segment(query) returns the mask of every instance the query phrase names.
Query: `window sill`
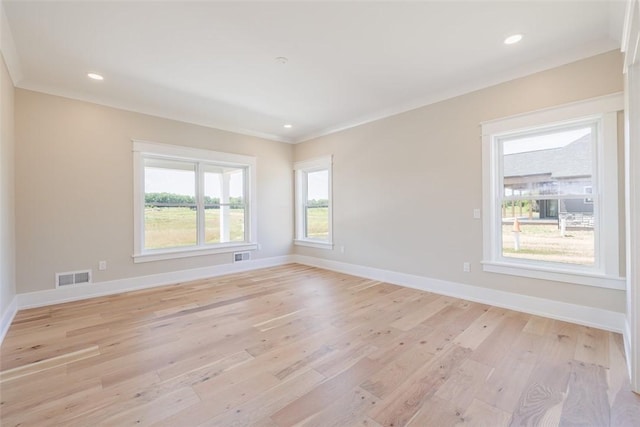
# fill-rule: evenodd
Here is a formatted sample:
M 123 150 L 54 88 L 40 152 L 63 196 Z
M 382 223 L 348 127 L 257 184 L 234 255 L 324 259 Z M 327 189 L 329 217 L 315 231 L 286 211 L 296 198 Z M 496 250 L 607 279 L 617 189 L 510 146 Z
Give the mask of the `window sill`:
M 555 268 L 541 267 L 518 263 L 512 263 L 489 261 L 482 261 L 483 271 L 488 272 L 518 276 L 583 285 L 611 289 L 622 290 L 626 290 L 626 282 L 624 278 L 589 272 L 585 272 Z
M 309 240 L 302 240 L 296 239 L 295 241 L 294 239 L 294 244 L 299 246 L 303 246 L 322 249 L 332 250 L 333 248 L 333 244 L 329 242 L 325 242 Z
M 227 243 L 213 247 L 204 248 L 200 247 L 194 248 L 159 250 L 133 255 L 134 263 L 139 263 L 191 257 L 227 253 L 231 253 L 241 251 L 256 250 L 258 245 L 255 243 Z

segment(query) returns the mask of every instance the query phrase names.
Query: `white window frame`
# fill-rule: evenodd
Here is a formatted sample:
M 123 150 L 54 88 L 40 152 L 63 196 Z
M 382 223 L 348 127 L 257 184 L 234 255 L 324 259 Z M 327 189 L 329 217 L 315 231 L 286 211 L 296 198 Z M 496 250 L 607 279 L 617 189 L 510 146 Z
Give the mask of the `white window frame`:
M 617 112 L 624 109 L 622 93 L 618 93 L 561 106 L 482 123 L 483 191 L 483 271 L 621 290 L 625 289 L 625 279 L 621 278 L 619 269 L 618 164 Z M 595 252 L 596 264 L 592 267 L 504 257 L 501 252 L 502 226 L 501 210 L 497 205 L 502 184 L 500 139 L 508 135 L 556 126 L 570 125 L 587 120 L 598 120 L 598 142 L 593 152 L 595 168 L 592 198 L 597 199 Z
M 166 144 L 139 140 L 133 140 L 134 214 L 134 248 L 133 259 L 135 263 L 235 252 L 239 251 L 256 250 L 258 245 L 257 240 L 256 166 L 257 162 L 255 157 Z M 205 244 L 199 239 L 200 244 L 187 247 L 160 249 L 144 249 L 144 217 L 145 197 L 144 180 L 145 170 L 144 161 L 146 157 L 163 158 L 169 160 L 193 162 L 197 164 L 206 163 L 246 168 L 245 191 L 245 241 Z M 201 214 L 197 228 L 199 233 L 203 233 L 204 219 Z
M 331 155 L 294 163 L 295 179 L 295 235 L 294 244 L 297 245 L 325 249 L 333 249 L 332 204 L 332 157 Z M 306 222 L 305 211 L 307 195 L 306 174 L 313 172 L 321 171 L 328 170 L 328 235 L 327 240 L 312 239 L 305 237 Z

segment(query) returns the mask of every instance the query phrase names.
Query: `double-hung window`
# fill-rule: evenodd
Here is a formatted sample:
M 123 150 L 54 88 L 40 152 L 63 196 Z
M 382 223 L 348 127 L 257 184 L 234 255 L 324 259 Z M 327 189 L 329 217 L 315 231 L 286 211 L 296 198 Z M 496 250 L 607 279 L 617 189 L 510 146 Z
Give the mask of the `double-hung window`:
M 296 235 L 294 243 L 299 245 L 330 249 L 332 248 L 332 208 L 331 181 L 332 159 L 330 155 L 324 157 L 295 163 L 294 167 L 295 173 L 295 213 Z
M 620 279 L 618 214 L 619 204 L 617 157 L 617 112 L 622 109 L 622 98 L 618 94 L 482 124 L 483 136 L 484 259 L 482 268 L 486 271 L 612 288 L 623 288 L 624 282 Z
M 255 238 L 255 158 L 247 156 L 162 144 L 139 141 L 133 141 L 134 161 L 134 261 L 138 262 L 255 249 L 257 245 Z

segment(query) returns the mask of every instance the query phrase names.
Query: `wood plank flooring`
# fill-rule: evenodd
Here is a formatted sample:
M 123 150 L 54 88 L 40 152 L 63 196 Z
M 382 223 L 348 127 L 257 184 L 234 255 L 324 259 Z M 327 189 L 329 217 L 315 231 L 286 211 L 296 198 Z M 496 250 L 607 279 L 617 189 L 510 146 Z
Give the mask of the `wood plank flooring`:
M 91 426 L 95 425 L 212 426 L 417 426 L 640 426 L 640 397 L 630 391 L 621 335 L 296 264 L 286 266 L 40 308 L 19 311 L 0 349 L 0 423 L 4 426 Z

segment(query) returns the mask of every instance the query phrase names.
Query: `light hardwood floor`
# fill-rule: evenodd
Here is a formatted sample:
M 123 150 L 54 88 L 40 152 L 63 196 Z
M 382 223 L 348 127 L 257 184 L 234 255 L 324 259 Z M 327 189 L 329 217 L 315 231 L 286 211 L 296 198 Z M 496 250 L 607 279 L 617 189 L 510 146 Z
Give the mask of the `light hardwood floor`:
M 91 426 L 95 425 L 222 426 L 446 426 L 459 424 L 481 426 L 636 426 L 640 425 L 640 397 L 630 391 L 620 335 L 599 330 L 300 265 L 292 265 L 18 312 L 1 348 L 1 425 L 6 426 Z

